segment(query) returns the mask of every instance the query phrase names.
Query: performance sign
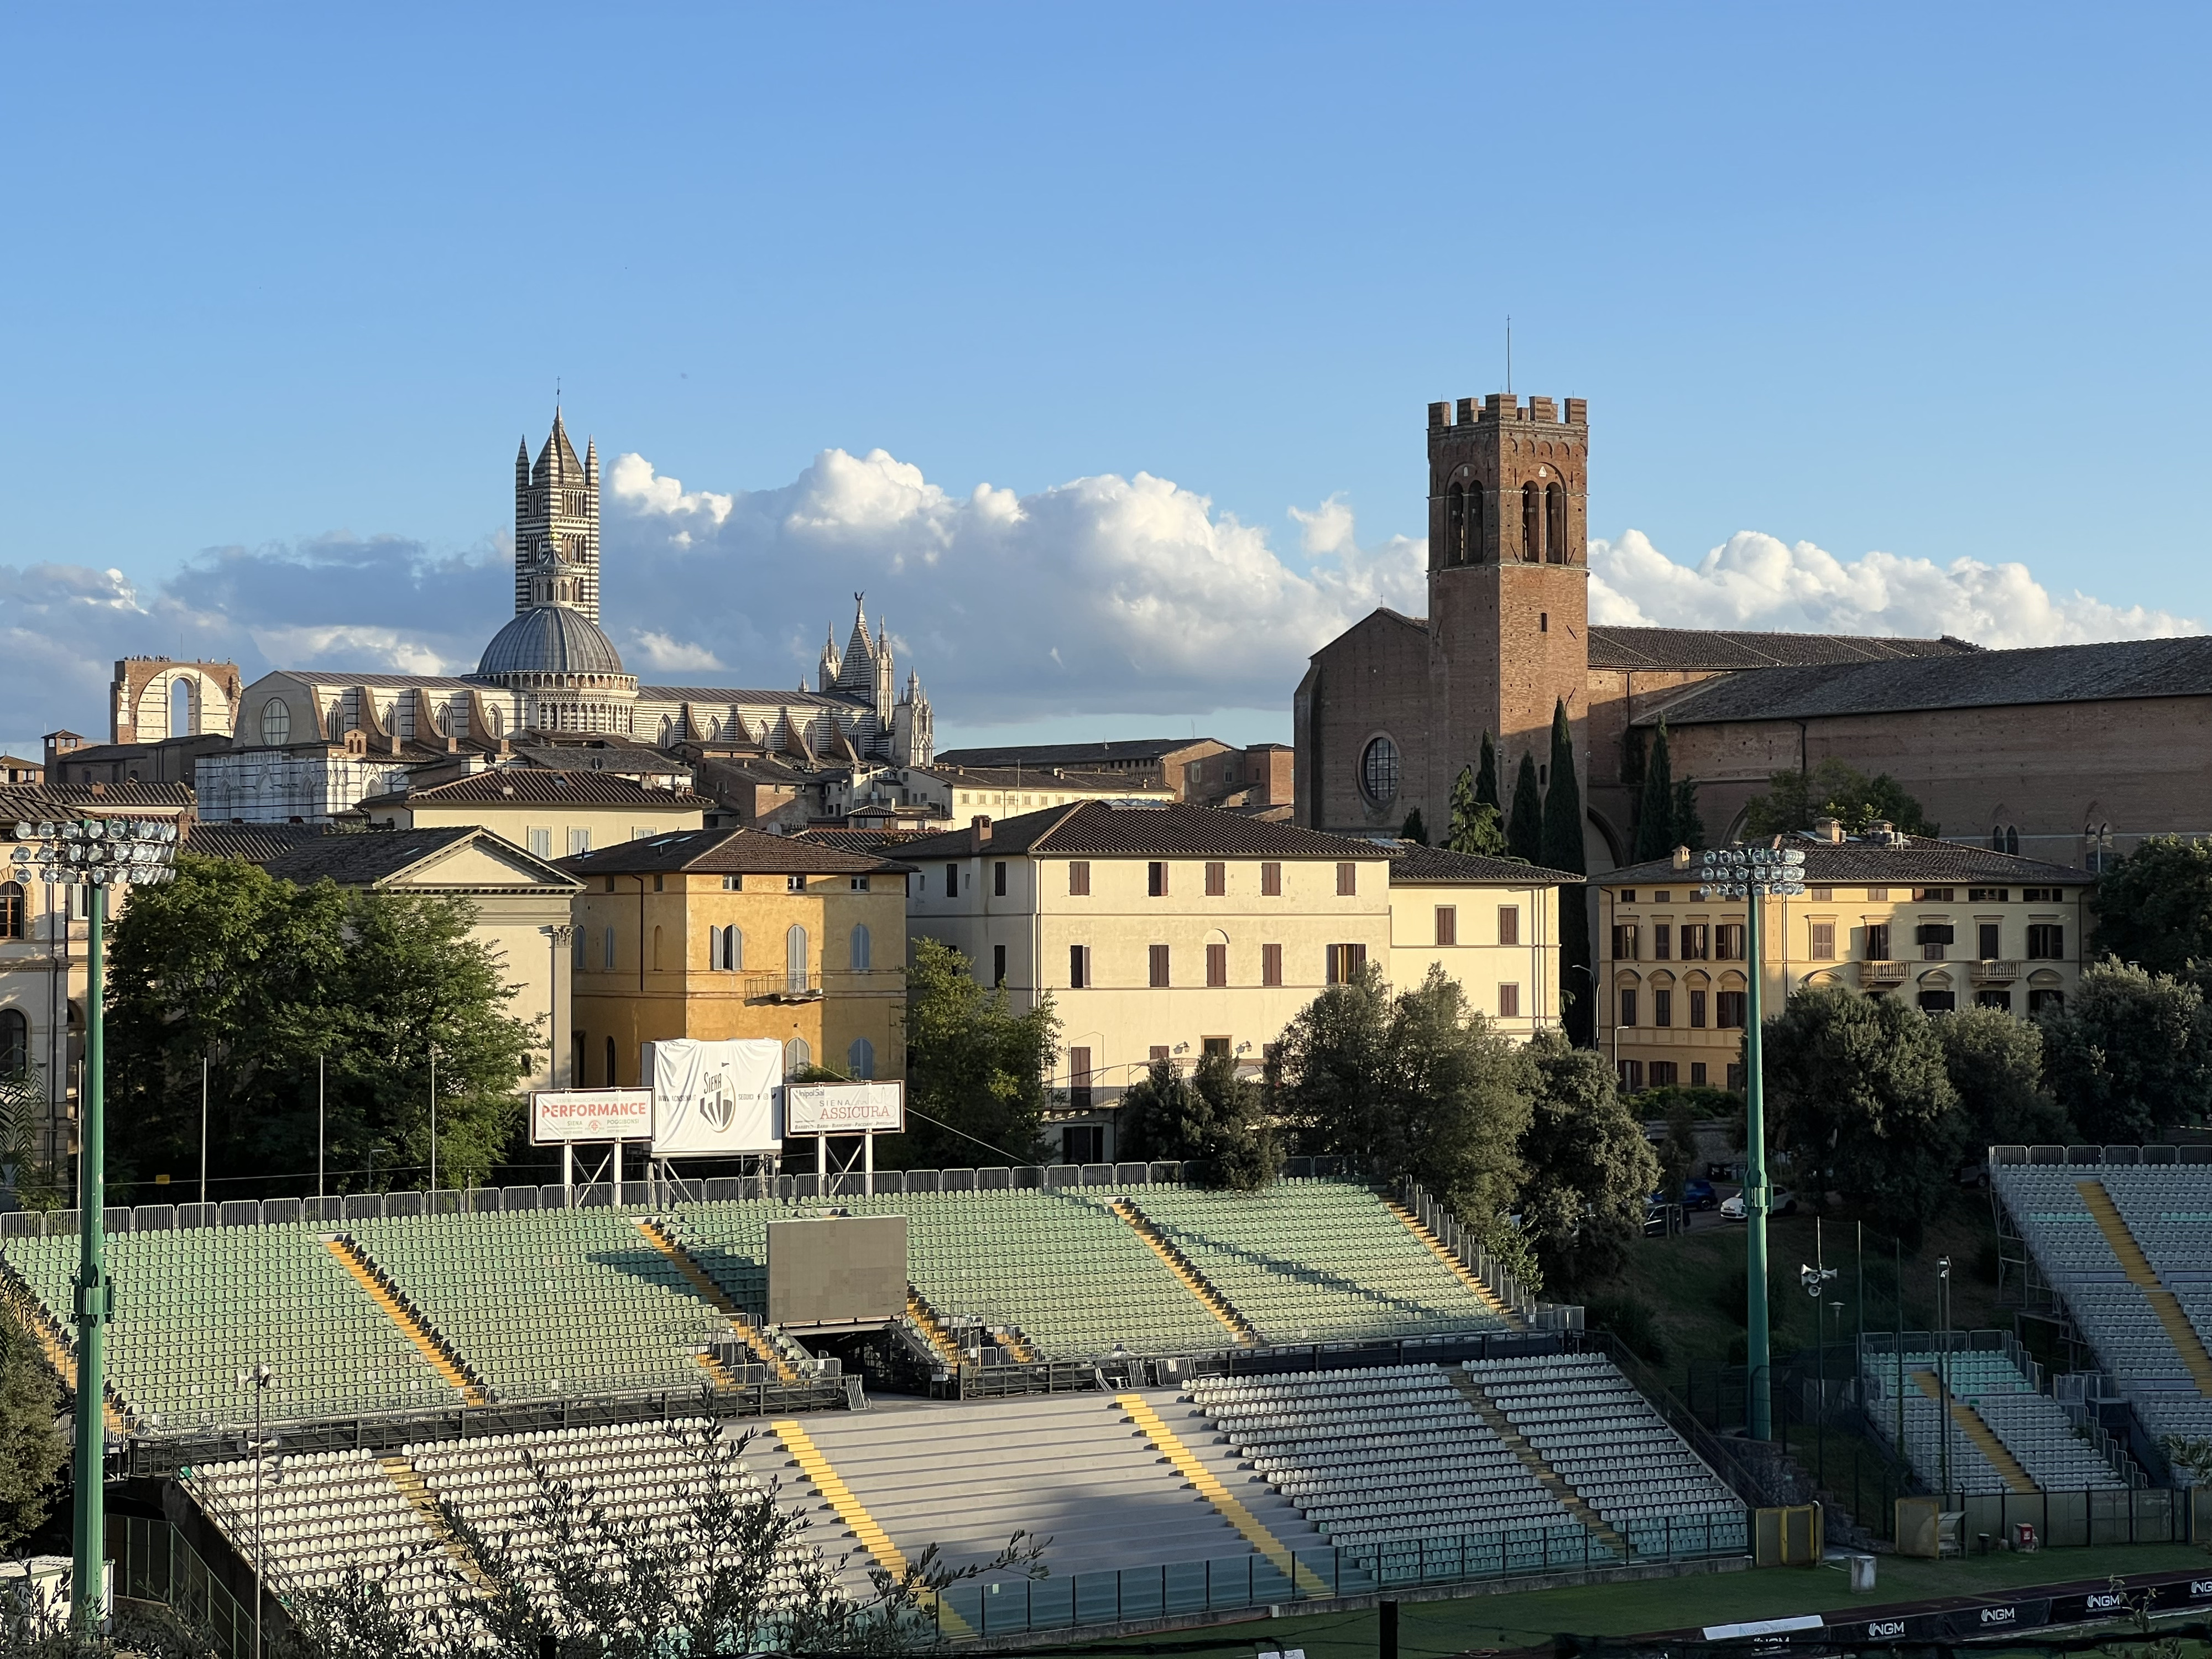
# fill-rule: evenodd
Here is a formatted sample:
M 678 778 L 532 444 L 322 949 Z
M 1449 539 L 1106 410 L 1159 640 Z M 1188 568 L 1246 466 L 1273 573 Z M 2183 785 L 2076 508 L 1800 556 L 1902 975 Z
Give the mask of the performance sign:
M 773 1038 L 708 1042 L 680 1039 L 644 1044 L 644 1073 L 651 1078 L 653 1108 L 653 1150 L 657 1155 L 732 1156 L 781 1150 L 783 1046 Z
M 653 1127 L 653 1100 L 651 1090 L 633 1088 L 533 1091 L 531 1097 L 532 1145 L 650 1139 Z
M 790 1135 L 845 1135 L 870 1132 L 895 1133 L 903 1130 L 903 1084 L 894 1082 L 792 1085 L 786 1091 L 786 1130 Z

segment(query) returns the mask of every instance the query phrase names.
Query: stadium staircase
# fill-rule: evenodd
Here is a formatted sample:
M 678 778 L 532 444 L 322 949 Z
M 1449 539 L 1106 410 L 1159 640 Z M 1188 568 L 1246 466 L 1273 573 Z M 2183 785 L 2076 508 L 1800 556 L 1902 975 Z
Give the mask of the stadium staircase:
M 352 1239 L 340 1234 L 324 1240 L 325 1247 L 356 1280 L 369 1297 L 445 1381 L 454 1389 L 467 1405 L 483 1405 L 487 1400 L 486 1391 L 380 1273 Z
M 940 1363 L 956 1368 L 963 1362 L 964 1353 L 942 1316 L 917 1290 L 909 1283 L 907 1298 L 907 1315 L 910 1325 Z
M 1260 1336 L 1252 1323 L 1238 1311 L 1181 1249 L 1159 1230 L 1130 1199 L 1116 1198 L 1109 1207 L 1168 1266 L 1185 1288 L 1229 1331 L 1238 1346 L 1247 1348 L 1259 1346 Z
M 1486 1283 L 1474 1273 L 1413 1210 L 1399 1200 L 1386 1199 L 1383 1205 L 1438 1261 L 1512 1329 L 1525 1328 L 1526 1322 L 1506 1304 Z
M 2093 1179 L 2076 1182 L 2076 1190 L 2130 1283 L 2140 1288 L 2144 1300 L 2180 1355 L 2201 1395 L 2212 1398 L 2212 1358 L 2174 1293 L 2166 1288 L 2103 1182 Z
M 794 1383 L 800 1380 L 796 1368 L 657 1218 L 640 1218 L 636 1224 L 647 1240 L 675 1266 L 696 1294 L 726 1318 L 741 1341 L 781 1382 Z M 740 1385 L 709 1353 L 698 1356 L 699 1364 L 720 1388 L 733 1389 Z
M 905 1580 L 910 1571 L 908 1559 L 833 1468 L 804 1428 L 795 1421 L 784 1419 L 770 1426 L 801 1474 L 878 1565 L 896 1580 Z M 956 1639 L 973 1636 L 974 1631 L 953 1607 L 924 1589 L 921 1599 L 924 1605 L 935 1607 L 941 1632 Z
M 1954 1395 L 1948 1401 L 1950 1420 L 1997 1473 L 2012 1492 L 2028 1495 L 2039 1490 L 2025 1468 L 1972 1404 Z M 1932 1372 L 1922 1370 L 1912 1373 L 1912 1381 L 1927 1398 L 1942 1405 L 1944 1398 L 1939 1378 Z
M 1552 1493 L 1571 1516 L 1600 1542 L 1625 1559 L 1630 1552 L 1626 1540 L 1586 1504 L 1572 1486 L 1553 1468 L 1540 1451 L 1526 1439 L 1471 1375 L 1454 1367 L 1447 1371 L 1448 1379 L 1504 1444 L 1514 1453 L 1540 1486 Z
M 1310 1595 L 1328 1595 L 1328 1587 L 1311 1569 L 1297 1561 L 1294 1553 L 1240 1500 L 1164 1420 L 1153 1405 L 1139 1394 L 1117 1395 L 1115 1401 L 1142 1435 L 1162 1453 L 1166 1462 L 1260 1554 Z
M 0 1304 L 14 1313 L 29 1334 L 66 1389 L 74 1396 L 76 1386 L 76 1368 L 73 1344 L 33 1292 L 17 1280 L 13 1273 L 0 1265 Z M 116 1403 L 118 1397 L 111 1385 L 102 1403 L 104 1418 L 109 1431 L 119 1434 L 126 1431 L 126 1419 Z
M 478 1560 L 449 1524 L 437 1498 L 408 1456 L 398 1454 L 379 1459 L 381 1468 L 406 1502 L 421 1516 L 426 1528 L 438 1540 L 459 1572 L 479 1591 L 489 1592 L 491 1583 Z

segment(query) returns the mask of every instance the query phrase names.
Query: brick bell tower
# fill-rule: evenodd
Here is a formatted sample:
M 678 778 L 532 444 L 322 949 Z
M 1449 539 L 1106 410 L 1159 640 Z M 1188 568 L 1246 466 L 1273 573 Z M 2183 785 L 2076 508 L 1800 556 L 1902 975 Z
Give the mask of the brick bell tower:
M 1487 729 L 1498 742 L 1499 787 L 1510 814 L 1511 787 L 1524 752 L 1547 769 L 1554 702 L 1564 699 L 1573 728 L 1577 767 L 1587 800 L 1587 417 L 1585 399 L 1532 397 L 1524 410 L 1510 392 L 1429 404 L 1427 433 L 1430 478 L 1429 626 L 1431 688 L 1425 799 L 1444 804 L 1461 767 L 1479 764 L 1481 734 Z

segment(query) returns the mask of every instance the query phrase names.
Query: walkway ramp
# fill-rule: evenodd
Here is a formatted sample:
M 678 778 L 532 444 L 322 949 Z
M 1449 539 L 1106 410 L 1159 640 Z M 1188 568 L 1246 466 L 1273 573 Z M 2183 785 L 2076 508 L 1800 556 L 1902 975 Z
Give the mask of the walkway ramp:
M 2177 1350 L 2202 1396 L 2212 1398 L 2212 1357 L 2173 1293 L 2164 1286 L 2103 1182 L 2095 1179 L 2075 1182 L 2076 1189 L 2130 1281 L 2140 1289 L 2145 1301 Z

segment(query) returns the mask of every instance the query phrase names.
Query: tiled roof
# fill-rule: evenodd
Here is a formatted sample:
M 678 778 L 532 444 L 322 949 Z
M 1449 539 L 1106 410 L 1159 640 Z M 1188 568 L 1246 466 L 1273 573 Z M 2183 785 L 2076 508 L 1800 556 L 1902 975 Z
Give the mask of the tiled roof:
M 1844 667 L 1771 669 L 1695 686 L 1637 719 L 1636 725 L 1655 725 L 1662 712 L 1669 726 L 1760 720 L 1792 720 L 1862 714 L 2072 702 L 2148 698 L 2212 694 L 2212 635 L 1981 652 Z
M 100 785 L 47 782 L 0 787 L 0 817 L 10 821 L 115 807 L 189 809 L 196 801 L 191 786 L 173 782 L 132 781 Z
M 1592 625 L 1589 629 L 1588 659 L 1591 667 L 1617 669 L 1735 670 L 1886 662 L 1905 658 L 1953 657 L 1978 653 L 1980 647 L 1948 635 L 1934 639 Z
M 200 823 L 193 824 L 179 850 L 195 855 L 265 865 L 308 841 L 339 831 L 321 824 Z
M 1859 840 L 1836 844 L 1799 836 L 1785 838 L 1784 844 L 1806 852 L 1805 880 L 1808 884 L 1881 885 L 1978 884 L 2087 885 L 2095 878 L 2085 871 L 1992 851 L 1967 843 L 1918 836 L 1905 836 L 1900 846 Z M 1667 884 L 1696 886 L 1699 855 L 1692 854 L 1689 870 L 1678 870 L 1670 860 L 1656 860 L 1590 877 L 1593 883 L 1605 886 Z
M 1401 841 L 1386 848 L 1391 860 L 1390 878 L 1393 885 L 1428 884 L 1552 885 L 1581 884 L 1589 879 L 1581 874 L 1554 870 L 1515 860 L 1468 855 Z
M 937 752 L 930 770 L 950 767 L 985 768 L 1079 768 L 1110 763 L 1159 763 L 1171 754 L 1214 739 L 1188 738 L 1158 738 L 1085 743 L 979 747 Z
M 994 825 L 986 853 L 1048 854 L 1054 855 L 1180 857 L 1218 856 L 1316 860 L 1378 859 L 1389 855 L 1382 845 L 1180 803 L 1124 807 L 1094 801 L 1045 809 L 1000 820 Z M 975 854 L 972 829 L 963 828 L 905 844 L 899 852 L 908 860 Z
M 866 830 L 810 828 L 799 831 L 795 838 L 849 853 L 866 854 L 901 847 L 939 832 L 933 830 Z
M 690 792 L 646 787 L 620 775 L 590 771 L 550 770 L 529 766 L 489 769 L 440 783 L 414 787 L 403 795 L 379 798 L 424 805 L 553 805 L 626 806 L 670 811 L 706 809 L 712 802 Z
M 733 827 L 651 836 L 560 861 L 560 867 L 580 877 L 659 872 L 832 874 L 904 872 L 904 866 L 885 858 L 845 851 L 810 836 L 781 836 Z
M 1164 784 L 1147 786 L 1133 780 L 1127 772 L 1101 772 L 1030 765 L 1017 767 L 946 764 L 942 760 L 913 769 L 961 787 L 1013 789 L 1042 789 L 1066 788 L 1109 792 L 1145 787 L 1163 788 Z
M 532 766 L 557 770 L 655 774 L 667 775 L 687 774 L 690 768 L 684 763 L 649 747 L 636 745 L 531 744 L 516 746 L 512 752 Z
M 515 862 L 543 872 L 540 884 L 567 886 L 570 879 L 565 871 L 478 827 L 457 825 L 434 829 L 333 834 L 307 841 L 264 864 L 271 875 L 302 886 L 326 878 L 343 885 L 367 886 L 403 873 L 429 857 L 476 837 L 495 843 L 500 852 Z M 519 880 L 512 885 L 529 884 Z
M 848 709 L 864 705 L 872 706 L 872 699 L 835 692 L 824 693 L 799 690 L 782 690 L 640 685 L 637 695 L 640 701 L 730 705 L 805 706 Z

